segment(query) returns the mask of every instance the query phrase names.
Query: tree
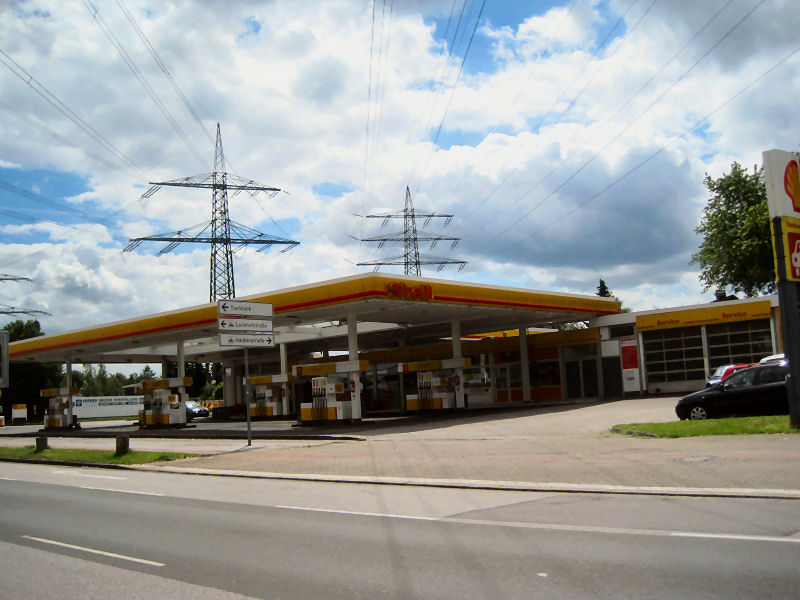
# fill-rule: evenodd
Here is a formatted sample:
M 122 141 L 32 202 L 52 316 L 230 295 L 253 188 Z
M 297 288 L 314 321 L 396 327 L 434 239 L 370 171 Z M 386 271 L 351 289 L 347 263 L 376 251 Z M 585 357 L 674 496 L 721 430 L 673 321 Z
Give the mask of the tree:
M 732 287 L 735 292 L 742 292 L 749 296 L 775 292 L 775 273 L 765 184 L 762 170 L 754 168 L 752 173 L 748 173 L 739 163 L 733 162 L 730 172 L 715 179 L 706 173 L 704 185 L 712 195 L 705 208 L 700 224 L 695 231 L 704 237 L 697 253 L 692 256 L 692 262 L 701 266 L 700 278 L 705 291 L 713 287 L 724 289 Z
M 3 391 L 2 402 L 3 414 L 10 420 L 12 404 L 27 404 L 29 418 L 36 420 L 42 418 L 47 401 L 39 396 L 41 389 L 60 386 L 61 374 L 61 364 L 50 364 L 34 363 L 32 364 L 11 364 L 9 370 L 9 388 Z M 12 342 L 44 335 L 38 320 L 16 320 L 7 324 L 2 328 L 9 332 L 9 341 Z
M 599 279 L 599 284 L 597 288 L 597 295 L 601 297 L 611 298 L 617 301 L 620 305 L 620 312 L 626 313 L 631 311 L 631 309 L 623 306 L 623 301 L 618 297 L 612 293 L 603 279 Z

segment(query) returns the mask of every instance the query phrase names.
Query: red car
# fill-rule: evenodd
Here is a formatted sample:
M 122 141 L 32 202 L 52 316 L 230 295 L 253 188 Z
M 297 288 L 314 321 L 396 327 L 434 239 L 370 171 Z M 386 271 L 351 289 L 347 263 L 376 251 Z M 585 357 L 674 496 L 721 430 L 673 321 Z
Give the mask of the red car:
M 706 387 L 709 387 L 725 379 L 738 370 L 754 365 L 756 363 L 743 363 L 741 364 L 723 365 L 717 368 L 711 377 L 706 383 Z

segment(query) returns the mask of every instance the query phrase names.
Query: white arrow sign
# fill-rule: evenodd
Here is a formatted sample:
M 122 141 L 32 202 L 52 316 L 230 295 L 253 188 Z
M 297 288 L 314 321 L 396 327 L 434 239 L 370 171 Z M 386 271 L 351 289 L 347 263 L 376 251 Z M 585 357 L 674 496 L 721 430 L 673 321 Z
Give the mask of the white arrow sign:
M 233 315 L 259 317 L 273 317 L 273 307 L 272 303 L 256 302 L 229 300 L 218 300 L 218 315 Z
M 220 346 L 240 346 L 249 347 L 274 348 L 274 338 L 272 334 L 246 334 L 226 333 L 219 335 L 219 340 Z
M 266 319 L 252 319 L 240 318 L 218 317 L 218 327 L 220 332 L 237 331 L 253 332 L 272 333 L 273 329 L 273 321 Z

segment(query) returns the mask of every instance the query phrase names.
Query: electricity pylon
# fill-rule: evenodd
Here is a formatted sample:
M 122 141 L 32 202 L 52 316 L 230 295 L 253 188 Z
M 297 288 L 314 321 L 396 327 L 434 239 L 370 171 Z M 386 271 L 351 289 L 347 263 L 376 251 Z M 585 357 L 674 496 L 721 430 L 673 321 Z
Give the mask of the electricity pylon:
M 446 264 L 459 264 L 459 271 L 465 267 L 466 261 L 449 259 L 440 257 L 419 255 L 418 241 L 430 241 L 432 250 L 439 241 L 450 241 L 453 249 L 461 239 L 457 237 L 435 234 L 418 235 L 416 219 L 424 219 L 423 228 L 427 226 L 432 218 L 445 218 L 445 227 L 452 220 L 453 214 L 435 213 L 415 210 L 408 186 L 406 189 L 405 206 L 403 211 L 378 214 L 365 215 L 365 218 L 378 218 L 383 219 L 382 227 L 386 225 L 390 219 L 403 218 L 404 222 L 404 231 L 385 235 L 363 238 L 359 241 L 378 242 L 381 249 L 386 242 L 404 242 L 404 251 L 403 255 L 380 260 L 356 263 L 360 266 L 374 266 L 376 270 L 380 266 L 404 266 L 405 274 L 420 277 L 422 265 L 437 265 L 437 271 L 441 271 Z
M 39 310 L 23 308 L 0 304 L 0 314 L 5 315 L 15 315 L 20 314 L 29 316 L 40 315 L 44 315 L 51 316 L 51 314 L 47 312 Z M 0 273 L 0 281 L 32 281 L 30 278 L 22 276 L 18 276 Z
M 214 166 L 214 171 L 207 174 L 160 182 L 149 182 L 150 186 L 141 198 L 149 198 L 164 186 L 212 189 L 212 220 L 181 230 L 132 239 L 122 252 L 130 252 L 146 241 L 169 242 L 158 254 L 168 253 L 181 243 L 202 243 L 211 245 L 209 302 L 236 297 L 233 264 L 233 252 L 247 245 L 261 246 L 259 252 L 273 245 L 287 245 L 283 252 L 299 245 L 298 241 L 265 234 L 230 219 L 228 209 L 228 190 L 232 190 L 234 194 L 244 191 L 253 196 L 261 192 L 266 193 L 270 199 L 280 192 L 279 188 L 265 186 L 252 180 L 248 180 L 226 172 L 219 123 L 217 126 Z

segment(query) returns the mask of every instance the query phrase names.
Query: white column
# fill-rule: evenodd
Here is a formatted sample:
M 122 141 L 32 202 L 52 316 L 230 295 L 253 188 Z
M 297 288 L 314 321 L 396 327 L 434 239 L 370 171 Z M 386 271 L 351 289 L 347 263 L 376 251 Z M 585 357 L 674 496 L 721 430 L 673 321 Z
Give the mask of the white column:
M 455 399 L 456 409 L 465 408 L 464 379 L 463 368 L 460 367 L 455 369 L 456 384 L 455 389 Z M 461 336 L 460 322 L 454 319 L 451 323 L 452 351 L 453 358 L 458 359 L 462 358 Z
M 527 339 L 527 327 L 519 327 L 520 351 L 520 362 L 522 379 L 523 393 L 523 402 L 527 403 L 531 402 L 531 393 L 529 367 L 529 363 Z
M 360 371 L 357 370 L 351 374 L 352 393 L 351 398 L 352 420 L 356 421 L 360 421 L 362 417 L 361 406 L 360 379 Z M 355 315 L 347 315 L 348 333 L 348 341 L 349 361 L 358 361 L 357 319 Z
M 286 343 L 279 343 L 280 359 L 280 367 L 282 376 L 288 374 L 288 353 Z M 283 398 L 282 409 L 283 415 L 289 415 L 289 391 L 290 387 L 288 382 L 284 382 L 282 385 L 283 391 Z
M 73 403 L 71 391 L 72 383 L 72 374 L 71 363 L 70 359 L 67 359 L 65 367 L 66 375 L 67 401 L 67 416 L 68 426 L 72 426 L 73 416 Z
M 184 343 L 182 339 L 177 342 L 177 375 L 182 384 L 182 382 L 185 375 L 185 360 Z M 184 398 L 185 389 L 183 385 L 180 385 L 178 389 L 179 396 L 181 400 Z

